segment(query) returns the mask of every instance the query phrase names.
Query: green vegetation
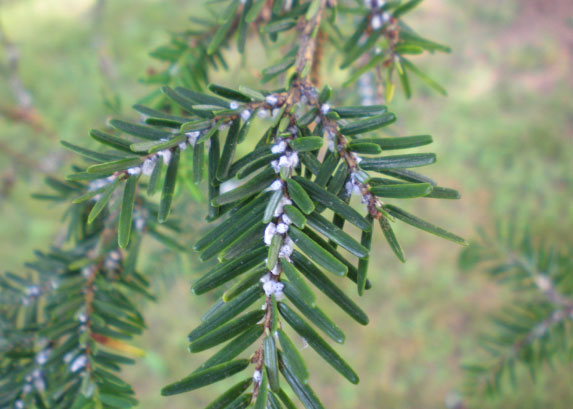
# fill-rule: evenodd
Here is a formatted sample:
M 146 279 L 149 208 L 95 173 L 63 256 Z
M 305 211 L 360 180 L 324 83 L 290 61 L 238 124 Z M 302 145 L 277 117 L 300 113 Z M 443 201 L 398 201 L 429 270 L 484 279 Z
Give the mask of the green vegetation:
M 450 56 L 433 56 L 423 61 L 425 70 L 447 87 L 449 98 L 438 96 L 413 77 L 414 98 L 406 103 L 398 92 L 391 110 L 403 113 L 391 131 L 401 135 L 433 130 L 439 164 L 428 171 L 443 184 L 461 190 L 464 199 L 445 206 L 430 200 L 414 201 L 405 209 L 471 237 L 475 225 L 491 225 L 497 217 L 514 216 L 531 226 L 532 231 L 559 242 L 571 243 L 573 175 L 570 113 L 573 107 L 566 69 L 562 69 L 566 44 L 549 29 L 540 40 L 526 45 L 517 40 L 521 10 L 513 3 L 499 12 L 477 1 L 470 1 L 472 7 L 446 1 L 425 3 L 411 23 L 432 38 L 446 39 L 456 52 Z M 2 188 L 0 250 L 4 270 L 18 271 L 23 263 L 33 258 L 31 251 L 59 238 L 61 209 L 30 199 L 29 192 L 44 190 L 41 172 L 63 174 L 73 160 L 56 141 L 88 142 L 87 130 L 111 115 L 134 116 L 128 107 L 150 89 L 133 81 L 152 63 L 146 52 L 166 40 L 165 30 L 183 29 L 198 6 L 184 2 L 135 1 L 103 2 L 102 15 L 93 14 L 92 1 L 59 1 L 49 10 L 39 0 L 3 3 L 0 17 L 4 32 L 20 51 L 20 78 L 33 97 L 33 104 L 46 129 L 34 129 L 18 121 L 0 116 Z M 377 246 L 370 259 L 370 279 L 377 292 L 363 296 L 360 303 L 370 317 L 369 327 L 359 327 L 338 308 L 327 312 L 343 328 L 352 328 L 339 352 L 351 361 L 362 382 L 359 388 L 333 378 L 321 360 L 307 349 L 301 351 L 309 366 L 314 386 L 328 408 L 348 407 L 385 408 L 442 407 L 446 396 L 462 388 L 460 363 L 476 354 L 478 334 L 488 325 L 486 315 L 502 304 L 506 294 L 483 277 L 459 273 L 456 263 L 458 247 L 419 233 L 403 223 L 395 228 L 409 261 L 403 265 L 394 258 L 378 228 L 372 241 Z M 163 399 L 157 392 L 177 374 L 186 374 L 206 357 L 183 354 L 186 334 L 213 299 L 190 298 L 189 283 L 200 276 L 186 255 L 176 259 L 161 250 L 140 269 L 168 279 L 160 305 L 147 307 L 148 330 L 138 342 L 149 354 L 127 373 L 144 408 L 179 408 L 189 404 L 189 394 Z M 540 407 L 567 408 L 573 399 L 570 372 L 559 364 L 554 371 L 541 372 L 535 385 L 525 376 L 518 376 L 518 393 L 507 388 L 498 400 L 466 403 L 471 407 L 536 408 Z M 220 385 L 193 394 L 198 403 L 206 404 L 226 390 Z M 0 86 L 1 108 L 16 106 L 6 75 Z M 191 212 L 186 223 L 194 224 L 201 216 Z M 354 285 L 349 282 L 344 290 L 354 295 Z M 169 271 L 185 271 L 185 277 L 170 275 Z M 327 305 L 323 296 L 317 293 L 317 304 Z M 223 74 L 218 82 L 232 86 Z M 3 48 L 2 62 L 8 57 Z

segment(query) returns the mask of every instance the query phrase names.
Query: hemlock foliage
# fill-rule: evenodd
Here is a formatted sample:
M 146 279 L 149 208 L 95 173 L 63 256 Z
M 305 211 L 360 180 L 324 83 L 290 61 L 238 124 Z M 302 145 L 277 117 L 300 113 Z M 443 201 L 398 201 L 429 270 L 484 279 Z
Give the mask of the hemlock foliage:
M 381 104 L 344 104 L 327 85 L 321 87 L 325 54 L 340 62 L 340 68 L 348 71 L 346 86 L 362 78 L 376 78 L 385 89 L 385 99 L 391 102 L 397 75 L 408 98 L 411 94 L 410 73 L 441 93 L 445 91 L 410 61 L 410 55 L 450 49 L 418 35 L 402 20 L 420 1 L 367 1 L 364 5 L 326 0 L 298 1 L 230 0 L 210 19 L 190 18 L 196 28 L 173 34 L 170 43 L 153 51 L 151 56 L 164 62 L 164 70 L 149 75 L 144 81 L 157 89 L 134 106 L 142 120 L 112 119 L 107 127 L 90 131 L 90 136 L 102 146 L 97 151 L 65 142 L 61 143 L 84 159 L 64 181 L 48 178 L 52 193 L 37 198 L 70 204 L 66 214 L 69 225 L 66 244 L 38 254 L 26 273 L 1 275 L 0 332 L 0 408 L 127 408 L 137 405 L 131 387 L 120 378 L 119 370 L 143 352 L 129 344 L 146 326 L 138 307 L 142 298 L 153 299 L 147 278 L 136 269 L 141 241 L 149 235 L 176 251 L 191 250 L 177 241 L 178 224 L 171 214 L 181 186 L 206 185 L 208 200 L 206 220 L 214 225 L 192 246 L 202 259 L 215 265 L 193 284 L 192 293 L 200 295 L 217 289 L 222 296 L 188 335 L 189 350 L 193 353 L 224 345 L 190 375 L 163 388 L 163 396 L 187 392 L 234 376 L 230 388 L 207 408 L 323 408 L 309 382 L 310 375 L 289 330 L 303 338 L 334 370 L 355 385 L 360 377 L 330 344 L 344 342 L 345 334 L 316 303 L 315 291 L 320 291 L 362 326 L 368 324 L 367 314 L 336 284 L 339 276 L 355 281 L 359 296 L 371 287 L 366 274 L 373 231 L 379 225 L 393 253 L 403 262 L 406 258 L 392 227 L 399 221 L 464 246 L 464 239 L 400 208 L 399 199 L 459 199 L 459 194 L 419 173 L 419 168 L 436 162 L 434 153 L 407 153 L 409 149 L 431 144 L 432 136 L 381 137 L 376 131 L 393 123 L 397 117 Z M 227 69 L 226 50 L 231 46 L 246 54 L 247 44 L 257 36 L 265 47 L 285 51 L 261 71 L 261 87 L 228 87 L 209 82 L 212 69 Z M 237 156 L 237 146 L 248 141 L 254 148 L 244 156 Z M 364 209 L 349 204 L 353 196 L 359 197 Z
M 516 295 L 511 301 L 492 317 L 492 329 L 481 338 L 482 354 L 464 365 L 466 373 L 466 392 L 475 396 L 496 395 L 508 384 L 517 387 L 516 367 L 525 366 L 534 380 L 537 372 L 547 367 L 571 361 L 573 347 L 571 334 L 573 318 L 573 282 L 571 272 L 573 268 L 571 249 L 560 248 L 545 242 L 537 243 L 529 232 L 519 228 L 515 222 L 507 223 L 498 223 L 495 234 L 487 234 L 481 230 L 479 241 L 465 249 L 460 256 L 460 266 L 465 269 L 481 268 L 493 279 L 510 287 Z

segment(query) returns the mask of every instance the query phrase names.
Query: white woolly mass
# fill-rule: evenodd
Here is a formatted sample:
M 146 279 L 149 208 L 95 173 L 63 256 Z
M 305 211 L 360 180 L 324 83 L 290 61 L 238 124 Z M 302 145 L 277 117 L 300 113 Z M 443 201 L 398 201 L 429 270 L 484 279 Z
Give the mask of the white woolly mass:
M 289 216 L 286 213 L 282 215 L 282 222 L 288 225 L 292 224 L 292 221 Z
M 70 371 L 74 373 L 84 368 L 87 364 L 88 360 L 86 356 L 84 355 L 80 355 L 74 359 L 70 366 Z
M 280 265 L 278 262 L 272 270 L 271 269 L 271 274 L 277 276 L 281 273 L 281 270 Z
M 267 225 L 267 226 L 264 233 L 264 241 L 267 246 L 270 246 L 272 239 L 272 238 L 276 233 L 276 225 L 272 222 Z
M 275 172 L 275 173 L 279 173 L 280 171 L 279 161 L 278 160 L 274 160 L 270 162 L 271 166 Z
M 247 121 L 251 116 L 251 111 L 247 109 L 246 109 L 241 112 L 241 118 L 245 121 Z
M 178 144 L 179 149 L 182 151 L 186 150 L 187 146 L 187 143 L 186 142 L 182 142 Z
M 91 191 L 99 189 L 105 186 L 115 180 L 116 176 L 112 175 L 108 177 L 103 179 L 98 179 L 91 182 L 90 183 L 87 190 Z M 100 196 L 101 195 L 97 195 L 92 199 L 97 200 Z
M 184 133 L 187 138 L 188 142 L 191 146 L 195 146 L 195 144 L 200 135 L 200 132 L 198 131 L 194 131 L 190 132 Z
M 279 158 L 279 162 L 278 164 L 279 168 L 282 167 L 286 167 L 290 169 L 292 169 L 298 165 L 298 154 L 295 152 L 289 152 Z
M 43 365 L 47 362 L 49 353 L 49 350 L 41 350 L 35 357 L 35 362 L 39 365 Z
M 371 27 L 373 30 L 377 30 L 381 28 L 383 23 L 382 20 L 381 16 L 377 14 L 375 14 L 372 18 L 370 22 Z
M 15 400 L 14 407 L 16 409 L 23 409 L 25 408 L 24 403 L 22 400 L 17 400 L 16 402 Z
M 35 389 L 41 392 L 45 390 L 45 385 L 46 387 L 41 371 L 37 369 L 33 373 L 34 381 L 34 385 Z
M 383 23 L 389 23 L 391 21 L 392 17 L 390 13 L 386 12 L 385 11 L 382 15 L 382 19 Z
M 284 208 L 284 206 L 292 204 L 292 201 L 288 198 L 284 196 L 283 196 L 277 206 L 273 215 L 275 217 L 279 217 L 283 214 Z
M 276 105 L 278 101 L 278 99 L 276 96 L 272 95 L 268 95 L 267 97 L 266 95 L 265 102 L 268 104 L 272 106 Z
M 157 152 L 159 153 L 157 154 L 162 157 L 165 165 L 169 165 L 172 155 L 172 152 L 168 149 Z
M 290 260 L 290 256 L 292 255 L 293 251 L 294 242 L 288 237 L 287 237 L 284 242 L 283 246 L 280 248 L 278 257 Z
M 279 223 L 276 227 L 276 232 L 280 234 L 284 234 L 289 231 L 289 227 L 287 224 L 283 223 Z
M 35 285 L 33 285 L 26 288 L 26 295 L 29 297 L 35 297 L 40 295 L 41 293 L 41 291 L 39 287 Z
M 81 273 L 84 278 L 88 278 L 90 276 L 91 272 L 91 267 L 84 267 L 81 271 Z
M 353 178 L 351 178 L 351 180 L 346 183 L 345 186 L 346 190 L 349 195 L 356 194 L 361 194 L 360 186 L 355 182 Z
M 286 150 L 287 146 L 287 142 L 283 140 L 282 140 L 271 147 L 271 153 L 275 154 L 279 153 L 283 153 Z
M 269 111 L 262 109 L 257 112 L 257 116 L 261 118 L 267 118 L 269 115 Z
M 270 296 L 274 294 L 282 293 L 282 292 L 284 288 L 284 284 L 276 281 L 271 280 L 266 282 L 263 285 L 263 289 L 266 295 Z
M 147 176 L 151 175 L 155 167 L 157 159 L 157 156 L 153 155 L 155 156 L 145 159 L 141 167 L 142 173 Z
M 273 181 L 271 185 L 265 190 L 267 191 L 276 191 L 282 189 L 283 185 L 282 181 L 280 179 L 276 179 L 278 180 Z
M 326 115 L 330 110 L 330 105 L 328 104 L 322 104 L 320 108 L 321 113 L 324 115 Z
M 271 277 L 269 273 L 264 274 L 259 280 L 262 284 L 264 284 L 270 281 L 271 281 Z
M 231 101 L 229 104 L 230 109 L 234 110 L 238 108 L 239 106 L 238 102 L 235 101 Z
M 87 314 L 85 312 L 81 312 L 78 316 L 78 321 L 82 323 L 86 323 L 88 319 Z
M 141 172 L 142 171 L 140 167 L 134 167 L 127 169 L 127 173 L 130 175 L 139 175 Z
M 258 384 L 261 383 L 262 379 L 262 375 L 261 371 L 257 370 L 255 370 L 253 374 L 253 381 Z

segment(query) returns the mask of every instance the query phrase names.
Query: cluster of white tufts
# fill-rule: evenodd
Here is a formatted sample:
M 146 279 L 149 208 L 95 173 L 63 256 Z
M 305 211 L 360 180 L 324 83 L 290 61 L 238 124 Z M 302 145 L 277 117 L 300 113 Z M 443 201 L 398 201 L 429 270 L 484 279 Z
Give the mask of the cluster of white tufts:
M 40 351 L 36 354 L 35 359 L 36 364 L 41 366 L 45 364 L 49 358 L 50 350 L 51 349 L 47 348 Z
M 265 97 L 265 102 L 267 107 L 262 108 L 257 111 L 257 116 L 261 118 L 267 118 L 269 117 L 274 118 L 279 114 L 280 110 L 279 98 L 274 94 L 270 94 Z M 248 120 L 251 115 L 251 110 L 246 109 L 241 112 L 241 116 L 244 121 Z
M 262 380 L 262 374 L 260 370 L 255 370 L 253 374 L 253 381 L 258 384 L 260 384 Z
M 354 173 L 351 173 L 348 181 L 345 186 L 348 195 L 357 194 L 361 194 L 360 182 L 357 180 Z
M 30 304 L 30 303 L 33 299 L 42 295 L 42 288 L 36 285 L 31 285 L 26 288 L 25 293 L 25 294 L 22 298 L 22 304 L 26 306 Z
M 266 273 L 260 280 L 263 286 L 263 289 L 266 295 L 269 296 L 274 295 L 277 301 L 281 301 L 284 296 L 283 292 L 284 284 L 280 282 L 273 279 L 269 273 Z
M 83 354 L 78 356 L 70 363 L 69 370 L 73 373 L 75 373 L 83 369 L 87 365 L 88 361 L 88 359 L 86 355 Z
M 90 182 L 88 186 L 88 191 L 92 191 L 97 190 L 104 187 L 115 180 L 116 176 L 114 175 L 109 176 L 109 177 L 101 179 L 97 179 Z M 96 195 L 91 199 L 97 201 L 101 196 L 101 194 L 97 194 L 99 195 Z
M 385 12 L 381 13 L 377 13 L 372 16 L 370 23 L 371 28 L 374 30 L 379 30 L 383 25 L 387 24 L 391 21 L 392 17 L 388 12 Z
M 114 251 L 109 252 L 104 262 L 104 267 L 108 270 L 113 271 L 111 270 L 116 270 L 120 268 L 121 253 L 117 250 L 112 250 Z
M 22 389 L 23 394 L 26 395 L 30 393 L 34 390 L 39 392 L 43 392 L 46 386 L 45 383 L 42 371 L 39 369 L 35 369 L 33 372 L 25 377 L 26 382 Z M 15 407 L 22 408 L 24 407 L 22 401 L 15 402 Z M 22 402 L 22 406 L 18 406 L 18 402 Z
M 273 215 L 275 220 L 267 224 L 264 233 L 264 242 L 267 246 L 271 245 L 273 239 L 277 234 L 283 237 L 282 245 L 279 251 L 278 258 L 290 262 L 290 256 L 293 254 L 294 242 L 288 235 L 289 228 L 292 221 L 288 215 L 284 212 L 284 207 L 293 203 L 285 193 L 285 182 L 281 179 L 277 179 L 265 190 L 270 191 L 283 191 L 282 196 L 278 203 Z M 287 166 L 289 174 L 298 163 L 298 155 L 288 147 L 287 141 L 283 139 L 279 139 L 271 148 L 271 152 L 281 154 L 281 158 L 270 163 L 278 174 L 281 172 L 281 167 Z M 278 301 L 283 298 L 284 283 L 277 281 L 277 277 L 281 274 L 281 264 L 277 263 L 270 272 L 264 275 L 260 280 L 263 285 L 263 289 L 267 296 L 274 295 Z M 296 128 L 289 128 L 288 132 L 294 135 L 298 132 Z
M 142 174 L 148 176 L 150 176 L 155 168 L 157 162 L 160 157 L 165 165 L 169 165 L 173 154 L 170 147 L 168 148 L 157 152 L 145 159 L 141 165 L 127 169 L 127 173 L 130 175 L 137 175 Z M 194 147 L 197 140 L 201 135 L 201 131 L 192 131 L 185 133 L 186 140 L 179 143 L 177 147 L 182 151 L 186 150 L 188 146 Z M 115 176 L 110 177 L 115 179 Z M 227 126 L 224 124 L 220 126 Z M 167 139 L 162 141 L 167 141 Z

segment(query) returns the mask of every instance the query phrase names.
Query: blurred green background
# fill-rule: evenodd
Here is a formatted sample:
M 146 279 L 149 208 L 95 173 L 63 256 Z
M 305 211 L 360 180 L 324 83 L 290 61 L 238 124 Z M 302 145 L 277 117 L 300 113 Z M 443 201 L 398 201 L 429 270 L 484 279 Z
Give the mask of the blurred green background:
M 453 47 L 453 54 L 417 58 L 415 62 L 448 88 L 449 98 L 440 97 L 416 81 L 414 99 L 405 102 L 400 92 L 390 108 L 400 116 L 394 131 L 399 135 L 432 133 L 439 162 L 426 171 L 443 185 L 459 189 L 464 197 L 456 202 L 418 200 L 408 204 L 416 213 L 470 239 L 478 226 L 492 227 L 498 218 L 515 217 L 531 226 L 532 231 L 566 245 L 573 243 L 573 73 L 573 9 L 570 0 L 465 0 L 428 0 L 407 18 L 409 24 L 422 34 Z M 64 224 L 61 220 L 63 209 L 30 199 L 30 193 L 42 190 L 45 174 L 64 175 L 74 158 L 58 144 L 59 139 L 88 144 L 87 131 L 104 123 L 110 115 L 134 116 L 129 107 L 150 89 L 137 81 L 153 63 L 147 52 L 168 40 L 167 31 L 187 28 L 189 15 L 199 13 L 200 1 L 164 0 L 5 0 L 0 3 L 0 21 L 4 42 L 0 48 L 0 255 L 3 270 L 21 271 L 24 262 L 33 258 L 33 250 L 59 242 Z M 347 343 L 339 349 L 362 377 L 358 388 L 339 377 L 308 349 L 302 352 L 312 368 L 312 382 L 329 409 L 356 408 L 441 408 L 456 400 L 463 379 L 459 364 L 477 353 L 479 333 L 489 326 L 487 314 L 498 309 L 508 294 L 478 273 L 461 273 L 456 265 L 460 247 L 398 224 L 397 229 L 409 260 L 401 266 L 391 253 L 378 230 L 370 276 L 374 286 L 360 301 L 372 319 L 367 327 L 359 327 L 334 307 L 327 312 L 347 331 Z M 159 387 L 187 374 L 206 357 L 188 355 L 185 338 L 212 299 L 191 297 L 188 284 L 200 274 L 191 257 L 185 256 L 176 261 L 171 257 L 140 264 L 146 273 L 176 272 L 160 287 L 160 303 L 146 306 L 149 329 L 138 343 L 148 351 L 148 356 L 125 374 L 134 385 L 143 408 L 201 408 L 222 390 L 221 385 L 167 399 L 159 397 Z M 557 363 L 534 382 L 521 370 L 517 389 L 508 388 L 497 400 L 463 400 L 466 408 L 573 408 L 572 368 Z M 221 83 L 237 85 L 221 72 L 214 77 Z M 19 65 L 16 70 L 8 68 L 17 51 Z M 341 82 L 340 73 L 334 73 L 332 83 Z M 32 107 L 23 118 L 21 106 Z M 355 294 L 355 288 L 347 284 L 348 294 Z

